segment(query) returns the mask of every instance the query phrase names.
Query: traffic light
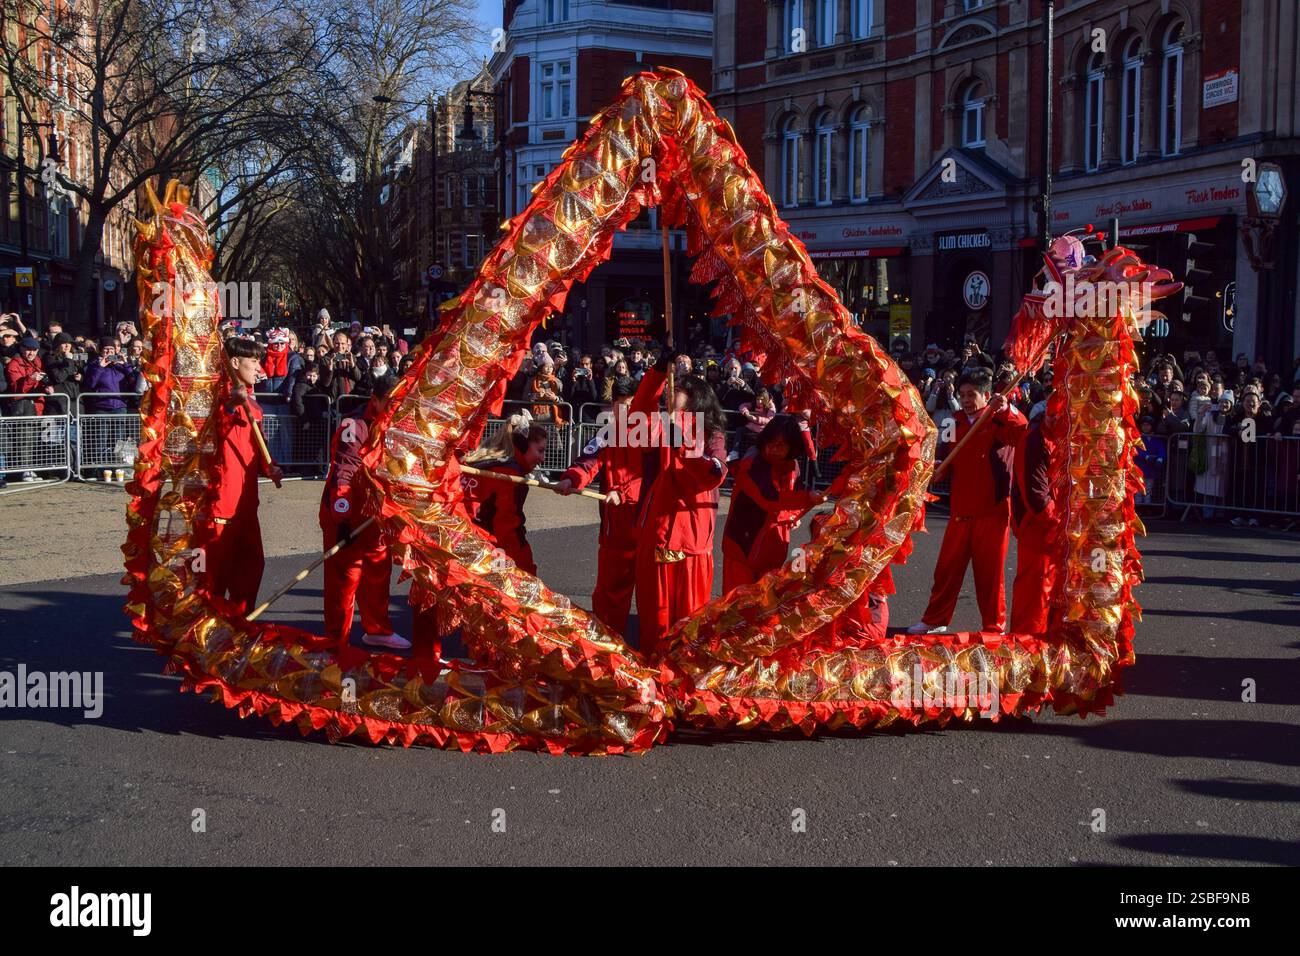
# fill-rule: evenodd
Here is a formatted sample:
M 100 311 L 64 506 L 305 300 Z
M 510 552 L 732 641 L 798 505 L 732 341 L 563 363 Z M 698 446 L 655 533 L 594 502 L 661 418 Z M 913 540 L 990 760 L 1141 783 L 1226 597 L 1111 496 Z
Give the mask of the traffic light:
M 1189 233 L 1182 236 L 1185 243 L 1181 310 L 1183 321 L 1191 321 L 1193 314 L 1209 307 L 1213 298 L 1213 292 L 1210 287 L 1213 276 L 1210 260 L 1215 252 L 1215 246 L 1211 243 L 1198 240 L 1196 234 Z

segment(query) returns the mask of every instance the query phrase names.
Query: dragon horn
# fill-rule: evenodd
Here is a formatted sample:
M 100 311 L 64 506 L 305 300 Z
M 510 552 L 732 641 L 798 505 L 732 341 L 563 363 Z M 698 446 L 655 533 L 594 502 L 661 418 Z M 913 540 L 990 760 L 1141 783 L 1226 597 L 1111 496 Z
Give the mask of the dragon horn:
M 164 208 L 157 195 L 150 181 L 146 181 L 144 185 L 146 196 L 156 216 L 160 218 L 164 215 Z

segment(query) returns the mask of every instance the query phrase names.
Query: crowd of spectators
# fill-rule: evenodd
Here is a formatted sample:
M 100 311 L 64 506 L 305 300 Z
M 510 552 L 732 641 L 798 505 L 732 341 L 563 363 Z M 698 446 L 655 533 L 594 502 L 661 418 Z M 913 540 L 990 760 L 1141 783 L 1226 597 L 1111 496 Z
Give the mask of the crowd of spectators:
M 1141 400 L 1137 420 L 1146 445 L 1137 455 L 1148 489 L 1139 502 L 1197 503 L 1204 518 L 1257 526 L 1260 514 L 1300 512 L 1300 404 L 1292 399 L 1300 380 L 1300 359 L 1282 371 L 1240 353 L 1232 363 L 1222 363 L 1214 351 L 1188 351 L 1181 356 L 1155 352 L 1135 382 Z M 410 344 L 388 326 L 338 325 L 323 308 L 309 330 L 223 328 L 223 334 L 254 338 L 266 347 L 263 383 L 256 389 L 272 412 L 323 423 L 331 408 L 351 400 L 363 404 L 379 383 L 392 384 L 411 362 Z M 131 322 L 118 323 L 114 336 L 97 339 L 67 335 L 56 321 L 38 336 L 27 329 L 16 314 L 0 315 L 0 361 L 4 361 L 4 390 L 15 398 L 0 405 L 5 416 L 40 415 L 49 396 L 61 396 L 75 415 L 81 393 L 84 411 L 107 413 L 130 411 L 149 384 L 140 372 L 145 346 Z M 559 426 L 594 422 L 622 378 L 635 383 L 656 361 L 664 345 L 654 340 L 619 338 L 591 353 L 571 352 L 558 340 L 537 339 L 506 390 L 507 412 L 527 408 L 535 420 Z M 920 394 L 938 428 L 958 412 L 957 383 L 963 373 L 979 367 L 991 372 L 998 391 L 1016 383 L 1009 400 L 1031 419 L 1041 411 L 1054 386 L 1049 365 L 1017 382 L 1017 369 L 1001 355 L 989 354 L 972 335 L 957 350 L 932 343 L 917 352 L 903 337 L 891 343 L 890 353 Z M 715 340 L 695 335 L 675 361 L 676 376 L 698 376 L 710 386 L 727 416 L 731 454 L 742 456 L 771 417 L 786 410 L 783 383 L 763 383 L 758 366 Z M 27 470 L 22 480 L 37 480 Z

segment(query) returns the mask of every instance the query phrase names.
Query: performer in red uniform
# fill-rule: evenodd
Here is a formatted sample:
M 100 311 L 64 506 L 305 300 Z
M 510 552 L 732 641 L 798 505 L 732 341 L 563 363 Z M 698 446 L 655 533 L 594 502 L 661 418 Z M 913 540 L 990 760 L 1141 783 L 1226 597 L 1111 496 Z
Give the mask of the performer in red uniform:
M 354 607 L 359 602 L 364 644 L 395 649 L 410 649 L 411 643 L 394 631 L 389 612 L 392 558 L 377 520 L 359 531 L 353 531 L 368 518 L 360 487 L 353 482 L 362 463 L 361 452 L 369 436 L 369 426 L 382 408 L 387 384 L 380 382 L 362 414 L 343 419 L 331 442 L 331 463 L 318 513 L 325 551 L 344 540 L 348 543 L 324 563 L 325 634 L 341 646 L 347 644 L 353 623 Z
M 1052 559 L 1052 545 L 1057 533 L 1057 518 L 1048 475 L 1050 453 L 1045 437 L 1046 413 L 1034 418 L 1015 451 L 1012 488 L 1010 494 L 1012 520 L 1017 542 L 1017 559 L 1012 598 L 1010 631 L 1017 634 L 1043 634 L 1048 628 L 1048 604 L 1055 578 L 1055 563 Z
M 461 480 L 466 492 L 466 504 L 474 523 L 487 532 L 495 544 L 522 570 L 536 575 L 537 569 L 526 535 L 524 507 L 528 492 L 528 485 L 466 474 Z M 524 415 L 515 415 L 507 422 L 495 443 L 477 450 L 466 457 L 465 463 L 482 470 L 523 477 L 530 475 L 543 461 L 548 439 L 548 431 Z
M 601 524 L 598 539 L 598 575 L 592 598 L 593 612 L 605 625 L 621 634 L 625 634 L 634 591 L 637 542 L 637 521 L 642 501 L 641 464 L 647 450 L 629 439 L 636 434 L 648 434 L 648 428 L 643 428 L 655 411 L 656 396 L 644 377 L 639 387 L 630 377 L 624 376 L 613 383 L 613 407 L 601 430 L 556 484 L 557 492 L 567 495 L 588 485 L 599 475 L 600 489 L 608 498 L 600 507 Z
M 663 429 L 656 429 L 655 447 L 643 458 L 642 491 L 644 502 L 638 526 L 636 574 L 636 598 L 640 627 L 640 651 L 647 656 L 655 655 L 668 628 L 706 603 L 711 597 L 713 574 L 713 544 L 719 489 L 726 476 L 725 418 L 713 392 L 703 380 L 686 375 L 676 381 L 674 400 L 674 424 L 665 435 Z M 671 360 L 671 350 L 665 349 L 656 367 L 644 373 L 657 403 L 666 379 L 666 358 Z
M 732 466 L 733 488 L 730 507 L 723 535 L 723 593 L 753 582 L 763 575 L 781 566 L 786 560 L 792 528 L 802 513 L 824 501 L 825 495 L 800 489 L 800 470 L 796 457 L 807 448 L 798 420 L 790 415 L 777 415 L 765 425 L 754 446 L 746 456 Z
M 987 405 L 994 419 L 975 435 L 951 468 L 950 519 L 942 542 L 929 603 L 921 621 L 909 628 L 909 634 L 947 631 L 968 565 L 972 565 L 983 630 L 998 633 L 1005 631 L 1006 615 L 1003 569 L 1009 540 L 1011 467 L 1013 451 L 1027 425 L 1025 417 L 1000 394 L 990 398 L 992 382 L 988 371 L 979 369 L 965 373 L 958 381 L 958 396 L 963 410 L 955 418 L 955 433 L 941 446 L 950 451 L 966 435 Z
M 259 377 L 262 347 L 250 339 L 230 338 L 225 343 L 230 377 L 216 412 L 216 482 L 211 503 L 211 523 L 204 547 L 208 589 L 214 597 L 229 599 L 238 615 L 245 615 L 254 607 L 264 568 L 264 557 L 258 513 L 258 477 L 265 474 L 279 487 L 283 476 L 278 466 L 265 461 L 253 432 L 262 421 L 262 411 L 250 394 Z

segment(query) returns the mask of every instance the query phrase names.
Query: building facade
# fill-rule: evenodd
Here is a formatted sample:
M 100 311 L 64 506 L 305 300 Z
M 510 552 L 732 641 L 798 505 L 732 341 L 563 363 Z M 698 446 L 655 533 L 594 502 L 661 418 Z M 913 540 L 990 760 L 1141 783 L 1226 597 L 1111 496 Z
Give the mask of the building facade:
M 713 0 L 505 0 L 502 31 L 489 64 L 504 109 L 503 180 L 504 218 L 513 217 L 531 202 L 533 188 L 560 162 L 563 151 L 584 132 L 590 120 L 616 97 L 625 78 L 662 65 L 682 71 L 707 93 L 711 86 Z M 549 323 L 545 335 L 587 352 L 621 336 L 664 339 L 662 240 L 654 210 L 643 213 L 615 238 L 611 259 L 570 290 L 564 315 Z M 704 318 L 708 306 L 701 291 L 687 284 L 684 252 L 674 257 L 674 316 L 679 332 Z M 674 235 L 674 249 L 685 249 L 681 235 Z
M 732 124 L 794 234 L 799 237 L 861 325 L 883 341 L 903 335 L 918 349 L 931 341 L 951 346 L 970 333 L 996 349 L 1040 262 L 1036 243 L 1044 108 L 1043 2 L 1034 0 L 716 0 L 713 103 Z M 1300 89 L 1297 85 L 1298 5 L 1290 0 L 1058 0 L 1055 6 L 1051 233 L 1120 222 L 1120 240 L 1188 282 L 1189 290 L 1164 306 L 1170 320 L 1148 330 L 1148 346 L 1180 354 L 1187 349 L 1266 355 L 1271 368 L 1290 367 L 1296 343 L 1296 192 L 1300 187 Z M 1256 272 L 1244 237 L 1248 189 L 1242 173 L 1266 162 L 1281 166 L 1292 195 L 1274 239 L 1274 268 Z

